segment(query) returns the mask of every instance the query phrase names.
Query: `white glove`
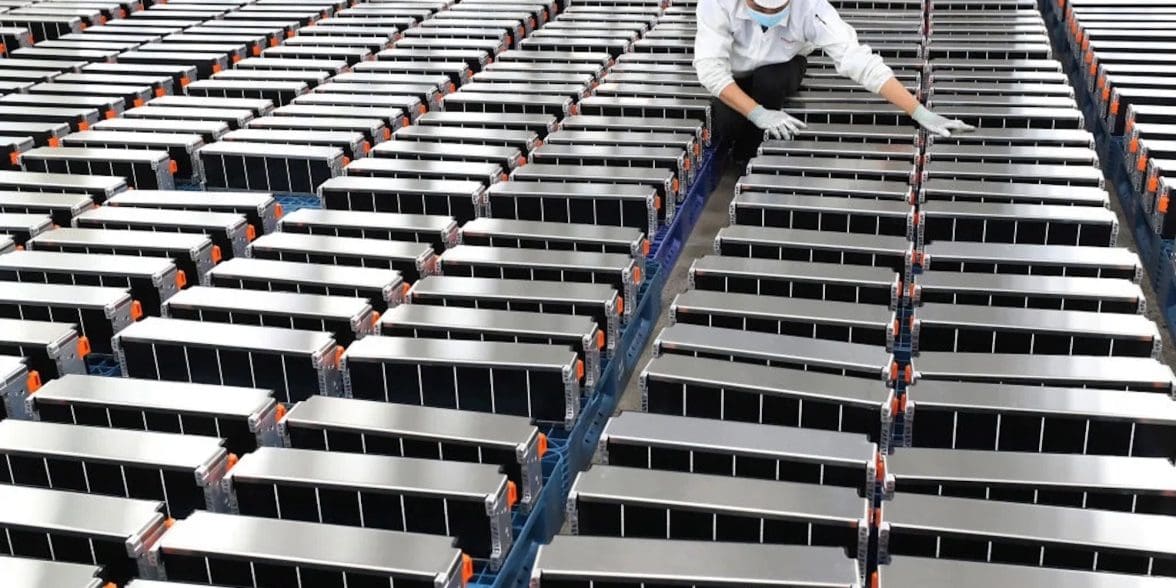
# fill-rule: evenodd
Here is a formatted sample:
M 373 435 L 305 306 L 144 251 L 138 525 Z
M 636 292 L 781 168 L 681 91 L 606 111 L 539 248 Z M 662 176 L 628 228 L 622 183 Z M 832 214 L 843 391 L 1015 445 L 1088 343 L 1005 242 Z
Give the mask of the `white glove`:
M 933 112 L 920 104 L 912 114 L 912 118 L 931 134 L 937 135 L 943 137 L 948 137 L 952 136 L 953 132 L 967 132 L 975 130 L 973 126 L 969 125 L 958 119 L 949 119 Z
M 759 128 L 765 131 L 769 138 L 787 140 L 796 134 L 798 130 L 806 128 L 806 124 L 794 117 L 782 111 L 776 110 L 769 110 L 760 105 L 747 114 L 747 119 Z

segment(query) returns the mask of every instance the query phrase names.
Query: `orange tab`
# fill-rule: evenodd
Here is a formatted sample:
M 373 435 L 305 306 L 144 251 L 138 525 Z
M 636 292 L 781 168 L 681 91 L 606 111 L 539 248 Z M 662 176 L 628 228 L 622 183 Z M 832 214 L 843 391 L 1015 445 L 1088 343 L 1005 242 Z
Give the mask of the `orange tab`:
M 527 165 L 528 161 L 526 157 L 527 156 L 524 156 L 520 155 L 516 164 L 520 167 Z
M 411 284 L 410 284 L 406 282 L 402 284 L 402 295 L 406 297 L 410 294 L 411 290 Z
M 660 196 L 655 196 L 654 199 L 653 206 L 655 210 L 660 210 L 662 205 L 662 201 Z
M 274 47 L 279 45 L 279 42 L 277 38 L 270 38 L 269 42 L 269 46 Z
M 227 469 L 230 470 L 239 462 L 239 457 L 234 453 L 229 453 L 227 457 Z
M 255 227 L 252 225 L 246 225 L 246 235 L 247 241 L 251 242 L 255 240 L 257 236 Z
M 145 103 L 143 99 L 139 98 L 135 98 L 132 103 L 134 107 L 140 107 L 144 105 Z
M 252 48 L 251 52 L 252 56 L 257 57 L 261 56 L 261 46 L 259 45 L 254 45 Z
M 1137 160 L 1137 167 L 1136 165 L 1137 171 L 1141 172 L 1146 170 L 1147 163 L 1148 157 L 1144 154 L 1140 154 Z
M 679 192 L 680 184 L 678 178 L 674 177 L 671 181 L 671 191 L 676 194 Z
M 604 349 L 606 341 L 604 332 L 598 329 L 596 337 L 596 342 L 598 349 Z
M 20 167 L 20 154 L 17 150 L 10 153 L 9 159 L 10 157 L 10 162 L 13 167 Z
M 507 480 L 507 496 L 508 506 L 513 507 L 517 504 L 518 500 L 518 494 L 517 485 L 512 481 Z
M 166 95 L 166 92 L 164 88 L 160 87 L 161 88 L 155 88 L 154 93 L 155 97 L 162 97 Z
M 214 63 L 211 68 L 213 73 L 218 73 L 223 70 L 222 69 L 221 65 L 218 63 Z
M 344 156 L 342 162 L 342 163 L 344 167 L 348 166 L 351 162 L 350 158 L 346 156 Z
M 464 553 L 461 556 L 462 560 L 461 575 L 462 584 L 463 588 L 467 585 L 469 581 L 474 576 L 474 563 L 472 558 Z
M 240 54 L 232 54 L 231 59 L 232 63 L 238 63 L 242 58 Z
M 880 452 L 876 454 L 876 479 L 880 481 L 885 478 L 885 460 Z
M 1163 214 L 1167 214 L 1169 207 L 1169 197 L 1166 195 L 1159 197 L 1156 207 L 1157 211 Z
M 345 350 L 344 346 L 337 345 L 335 350 L 334 361 L 335 367 L 338 368 L 341 364 Z
M 282 205 L 279 203 L 274 206 L 275 217 L 279 219 L 284 216 L 284 211 Z
M 426 105 L 422 104 L 421 103 L 418 107 L 418 112 L 423 115 L 427 113 L 428 111 Z
M 80 336 L 78 340 L 77 345 L 77 349 L 79 356 L 84 358 L 90 354 L 91 350 L 91 346 L 88 338 L 84 336 Z
M 691 161 L 688 157 L 683 160 L 683 169 L 686 171 L 690 171 L 691 167 Z
M 371 147 L 371 143 L 370 142 L 365 140 L 362 144 L 361 149 L 363 155 L 367 155 L 370 151 Z
M 39 373 L 35 370 L 29 370 L 26 377 L 26 386 L 28 394 L 35 394 L 42 386 L 42 381 Z
M 642 255 L 647 257 L 650 253 L 651 249 L 651 242 L 647 239 L 643 239 L 641 245 Z
M 390 140 L 392 137 L 392 130 L 389 128 L 385 128 L 384 131 L 384 140 Z
M 56 137 L 49 137 L 48 142 L 47 142 L 49 147 L 59 147 L 60 145 L 60 139 Z
M 1109 86 L 1104 86 L 1101 93 L 1102 99 L 1103 101 L 1108 100 L 1109 97 L 1111 92 Z
M 0 55 L 4 55 L 6 52 L 6 46 L 2 44 L 0 44 Z
M 877 570 L 871 574 L 870 581 L 870 588 L 880 588 L 880 583 L 879 576 Z M 1060 6 L 1064 0 L 1058 0 Z
M 1117 115 L 1119 111 L 1120 105 L 1119 97 L 1115 96 L 1112 100 L 1110 106 L 1110 113 L 1113 115 Z
M 585 368 L 583 360 L 577 360 L 575 368 L 576 370 L 576 377 L 581 380 L 584 379 L 585 372 Z
M 275 410 L 275 420 L 280 421 L 284 419 L 287 413 L 286 407 L 282 404 L 278 403 Z
M 1138 151 L 1139 147 L 1139 138 L 1134 137 L 1130 140 L 1128 149 L 1130 153 L 1134 153 Z
M 178 163 L 174 160 L 169 159 L 168 163 L 168 167 L 169 171 L 173 176 L 178 173 Z
M 632 274 L 633 276 L 633 280 L 634 284 L 640 284 L 642 280 L 642 275 L 640 267 L 634 267 Z
M 214 264 L 219 263 L 223 258 L 223 253 L 221 249 L 218 245 L 213 245 L 211 252 L 211 258 Z
M 286 32 L 286 36 L 287 38 L 291 38 L 295 36 L 295 32 L 291 30 Z
M 181 87 L 185 87 L 189 84 L 191 80 L 188 76 L 181 76 L 179 80 L 180 84 Z
M 188 283 L 186 273 L 182 270 L 177 270 L 175 280 L 176 285 L 180 289 L 186 288 Z
M 616 306 L 618 315 L 623 314 L 624 310 L 624 300 L 622 296 L 618 296 L 616 300 L 617 300 Z
M 170 529 L 175 523 L 175 519 L 169 517 L 165 519 L 163 524 L 166 529 Z
M 1158 176 L 1153 175 L 1148 178 L 1147 191 L 1152 193 L 1158 189 Z
M 548 439 L 546 435 L 540 432 L 538 436 L 537 447 L 537 452 L 539 457 L 542 458 L 548 450 Z
M 141 302 L 137 300 L 132 300 L 130 313 L 132 320 L 136 321 L 141 319 L 144 315 L 144 313 Z
M 381 314 L 377 311 L 373 311 L 371 321 L 372 326 L 379 324 L 381 318 Z

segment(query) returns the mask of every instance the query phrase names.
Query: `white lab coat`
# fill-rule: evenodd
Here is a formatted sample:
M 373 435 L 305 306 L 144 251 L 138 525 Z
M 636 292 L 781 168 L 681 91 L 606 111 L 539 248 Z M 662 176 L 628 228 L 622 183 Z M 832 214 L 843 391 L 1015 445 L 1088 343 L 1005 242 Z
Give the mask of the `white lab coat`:
M 736 77 L 744 77 L 760 66 L 786 62 L 798 55 L 807 55 L 820 48 L 834 63 L 839 73 L 857 82 L 870 91 L 877 92 L 893 75 L 892 70 L 869 47 L 858 42 L 856 31 L 844 21 L 827 0 L 791 0 L 788 20 L 765 30 L 751 18 L 745 0 L 700 0 L 697 9 L 697 28 L 695 40 L 694 66 L 703 85 L 716 97 Z

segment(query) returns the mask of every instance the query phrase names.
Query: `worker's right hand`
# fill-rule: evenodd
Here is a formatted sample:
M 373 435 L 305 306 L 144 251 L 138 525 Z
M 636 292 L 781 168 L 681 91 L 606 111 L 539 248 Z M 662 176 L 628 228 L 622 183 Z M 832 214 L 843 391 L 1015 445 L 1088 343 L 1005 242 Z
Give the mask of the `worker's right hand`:
M 806 128 L 806 124 L 798 119 L 780 110 L 769 110 L 760 105 L 747 114 L 748 120 L 761 129 L 765 131 L 769 138 L 786 140 L 791 139 L 801 129 Z

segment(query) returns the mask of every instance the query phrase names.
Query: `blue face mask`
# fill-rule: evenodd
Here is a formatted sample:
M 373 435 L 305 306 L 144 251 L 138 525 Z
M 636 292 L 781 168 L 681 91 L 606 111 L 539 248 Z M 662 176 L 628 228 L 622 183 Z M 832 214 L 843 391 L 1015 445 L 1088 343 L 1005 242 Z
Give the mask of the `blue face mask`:
M 769 15 L 758 12 L 754 10 L 749 10 L 750 17 L 758 24 L 763 27 L 773 27 L 785 21 L 790 11 L 790 7 L 787 7 L 778 13 Z

